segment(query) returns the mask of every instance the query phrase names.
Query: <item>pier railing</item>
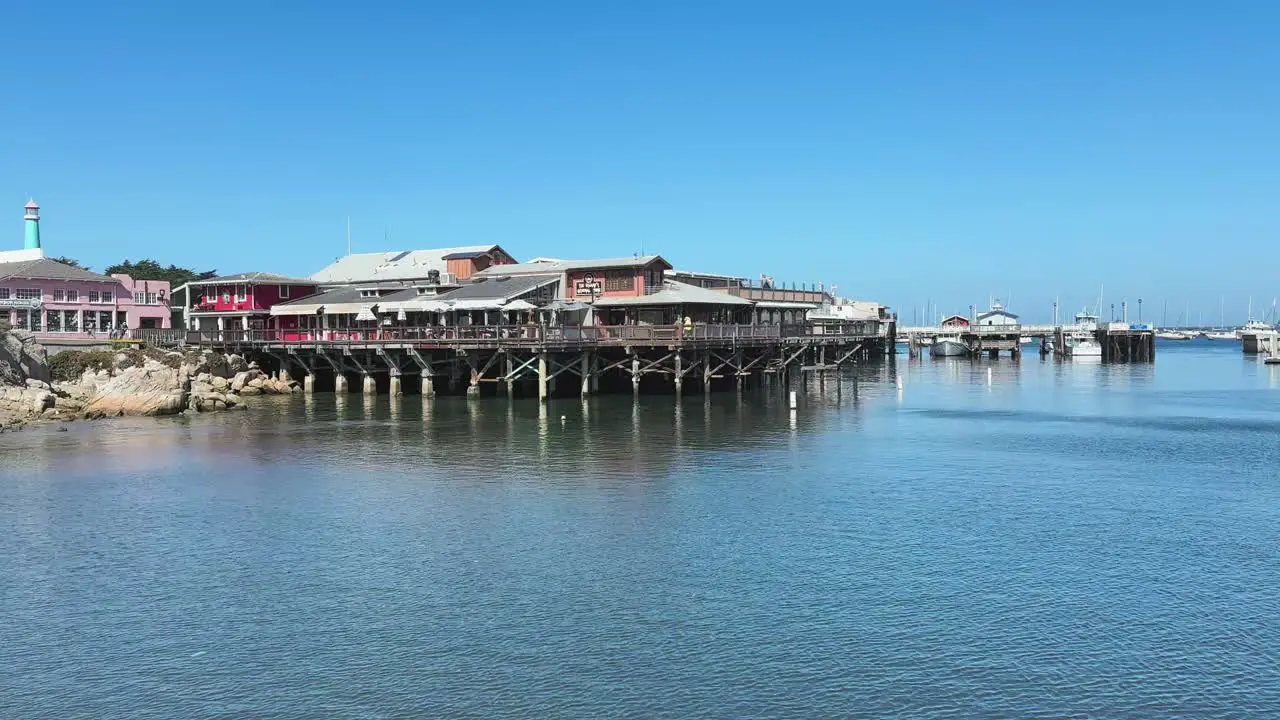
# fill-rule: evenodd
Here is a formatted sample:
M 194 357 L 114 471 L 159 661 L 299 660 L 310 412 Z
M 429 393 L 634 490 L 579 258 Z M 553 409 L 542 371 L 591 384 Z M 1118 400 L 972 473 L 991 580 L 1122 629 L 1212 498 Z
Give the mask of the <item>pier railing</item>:
M 437 345 L 464 346 L 607 345 L 685 343 L 724 341 L 763 341 L 813 337 L 862 337 L 879 334 L 858 323 L 844 325 L 750 325 L 728 324 L 584 326 L 568 325 L 439 326 L 332 329 L 272 329 L 191 331 L 186 334 L 186 343 L 192 345 Z

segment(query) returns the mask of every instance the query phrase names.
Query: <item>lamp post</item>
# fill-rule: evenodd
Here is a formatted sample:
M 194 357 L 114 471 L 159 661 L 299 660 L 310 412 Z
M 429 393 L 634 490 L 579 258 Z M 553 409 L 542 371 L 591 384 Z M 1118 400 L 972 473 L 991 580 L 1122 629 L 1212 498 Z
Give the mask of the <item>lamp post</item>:
M 1140 297 L 1137 302 L 1138 302 L 1138 322 L 1141 323 L 1142 321 L 1142 301 Z

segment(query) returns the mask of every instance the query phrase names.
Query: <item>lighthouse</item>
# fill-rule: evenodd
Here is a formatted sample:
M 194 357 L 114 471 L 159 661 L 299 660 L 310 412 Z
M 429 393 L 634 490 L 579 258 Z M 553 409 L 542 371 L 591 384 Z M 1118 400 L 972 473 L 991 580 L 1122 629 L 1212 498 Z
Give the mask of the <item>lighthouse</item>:
M 39 206 L 32 198 L 25 206 L 25 235 L 24 250 L 36 250 L 41 249 L 41 244 L 39 226 Z

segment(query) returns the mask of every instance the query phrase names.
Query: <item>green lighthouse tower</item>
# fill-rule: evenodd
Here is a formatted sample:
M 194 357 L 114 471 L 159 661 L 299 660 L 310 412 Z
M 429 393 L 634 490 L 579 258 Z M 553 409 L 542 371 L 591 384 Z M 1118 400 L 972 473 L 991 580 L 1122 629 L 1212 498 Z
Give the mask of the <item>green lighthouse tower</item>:
M 34 200 L 29 200 L 25 207 L 25 236 L 24 249 L 30 250 L 35 249 L 40 249 L 41 245 L 39 227 L 39 207 Z

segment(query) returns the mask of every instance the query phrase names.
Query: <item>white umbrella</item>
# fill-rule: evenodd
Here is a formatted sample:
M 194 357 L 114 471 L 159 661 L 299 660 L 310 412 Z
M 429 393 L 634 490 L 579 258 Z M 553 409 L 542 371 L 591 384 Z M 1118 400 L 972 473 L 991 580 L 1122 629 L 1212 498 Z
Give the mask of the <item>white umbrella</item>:
M 405 322 L 407 319 L 406 311 L 402 309 L 398 311 L 396 318 L 399 322 Z
M 524 311 L 537 309 L 537 306 L 526 300 L 522 299 L 518 299 L 504 305 L 501 310 L 508 311 Z
M 359 311 L 355 317 L 355 321 L 369 321 L 376 322 L 377 318 L 369 308 L 364 308 Z

